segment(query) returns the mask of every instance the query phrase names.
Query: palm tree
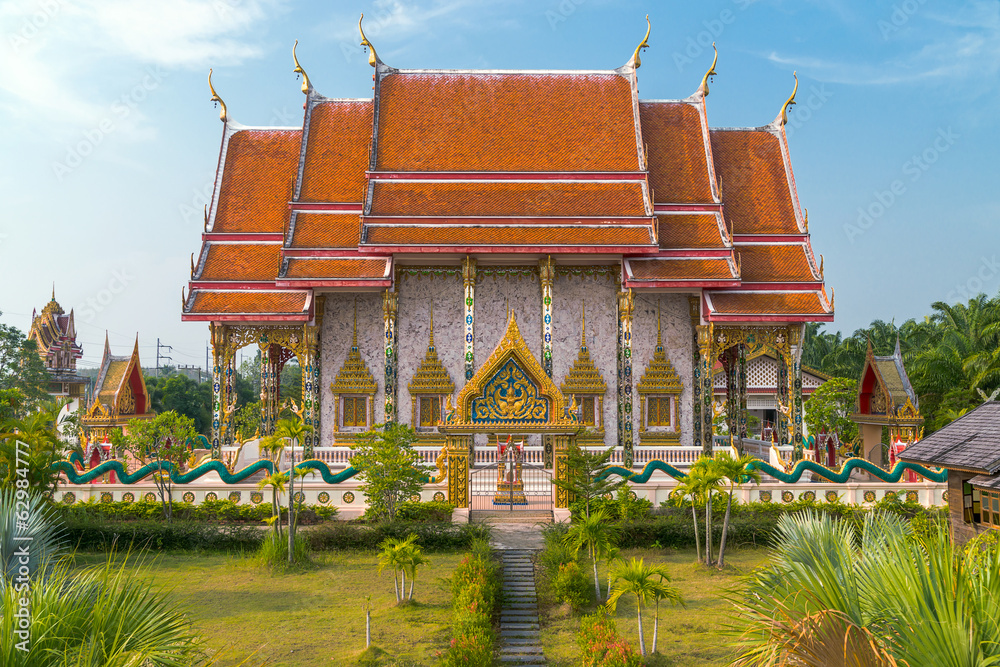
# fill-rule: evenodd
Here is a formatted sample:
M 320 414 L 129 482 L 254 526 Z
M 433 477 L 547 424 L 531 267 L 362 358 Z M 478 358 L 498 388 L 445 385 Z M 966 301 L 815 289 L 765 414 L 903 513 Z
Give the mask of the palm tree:
M 701 562 L 701 548 L 696 510 L 696 500 L 700 493 L 700 478 L 689 474 L 678 481 L 671 494 L 680 501 L 685 497 L 690 496 L 696 547 L 697 560 Z
M 597 568 L 597 560 L 600 554 L 613 545 L 616 534 L 616 528 L 610 523 L 608 513 L 603 508 L 588 515 L 578 516 L 569 529 L 564 539 L 571 546 L 578 551 L 585 546 L 592 561 L 596 601 L 602 600 Z
M 916 539 L 909 524 L 895 515 L 871 513 L 859 529 L 824 515 L 803 514 L 782 516 L 778 523 L 777 541 L 770 566 L 756 573 L 736 605 L 747 627 L 741 638 L 742 651 L 735 665 L 786 664 L 927 665 L 991 665 L 1000 662 L 1000 552 L 994 547 L 964 549 L 951 541 L 944 525 L 930 536 Z
M 406 570 L 410 563 L 411 548 L 415 546 L 416 534 L 412 533 L 405 538 L 386 538 L 379 545 L 381 549 L 378 562 L 377 573 L 381 574 L 384 569 L 391 568 L 393 572 L 394 587 L 397 603 L 402 601 L 405 596 L 405 578 Z
M 411 533 L 404 542 L 404 546 L 401 550 L 400 560 L 402 562 L 404 573 L 408 572 L 410 576 L 410 585 L 408 597 L 408 601 L 412 601 L 413 597 L 414 587 L 418 567 L 430 563 L 429 559 L 424 556 L 420 547 L 415 544 L 416 535 Z
M 693 478 L 705 500 L 705 527 L 706 537 L 705 564 L 710 566 L 713 562 L 712 555 L 713 538 L 712 529 L 712 495 L 721 487 L 724 477 L 713 465 L 713 458 L 706 456 L 702 456 L 690 467 L 689 476 Z
M 612 574 L 614 569 L 618 566 L 624 563 L 624 559 L 621 557 L 619 548 L 614 546 L 608 546 L 603 552 L 603 558 L 604 558 L 607 570 L 607 585 L 608 595 L 610 595 L 612 584 Z
M 657 652 L 658 630 L 658 610 L 661 600 L 669 602 L 672 605 L 683 604 L 683 598 L 678 588 L 669 584 L 670 578 L 664 567 L 660 566 L 656 566 L 651 569 L 661 577 L 651 594 L 655 604 L 654 611 L 654 629 L 651 650 L 652 654 Z
M 272 514 L 270 522 L 274 528 L 275 534 L 275 539 L 280 539 L 281 535 L 280 509 L 278 501 L 278 494 L 285 491 L 286 476 L 276 471 L 261 479 L 257 484 L 257 488 L 262 490 L 264 488 L 270 486 L 272 491 Z
M 670 580 L 663 566 L 646 566 L 642 558 L 633 558 L 615 569 L 615 585 L 608 598 L 607 606 L 614 611 L 620 598 L 627 593 L 635 595 L 637 606 L 637 618 L 640 654 L 644 657 L 647 655 L 646 651 L 642 618 L 642 606 L 648 599 L 667 599 L 678 602 L 682 601 L 678 589 L 663 583 Z M 658 628 L 658 616 L 654 621 L 654 637 Z
M 263 447 L 271 451 L 280 451 L 278 443 L 289 442 L 291 447 L 290 457 L 288 505 L 289 512 L 288 525 L 288 563 L 292 564 L 294 557 L 294 543 L 297 514 L 294 510 L 294 477 L 299 474 L 295 471 L 294 449 L 295 445 L 303 435 L 312 431 L 312 426 L 306 425 L 302 419 L 281 419 L 276 423 L 274 433 L 264 439 Z
M 733 493 L 736 485 L 751 482 L 758 484 L 762 481 L 760 472 L 751 466 L 755 459 L 751 455 L 745 454 L 735 458 L 728 453 L 723 452 L 716 457 L 712 463 L 713 468 L 728 482 L 727 501 L 722 534 L 719 549 L 717 565 L 720 569 L 724 567 L 724 561 L 726 544 L 731 511 Z

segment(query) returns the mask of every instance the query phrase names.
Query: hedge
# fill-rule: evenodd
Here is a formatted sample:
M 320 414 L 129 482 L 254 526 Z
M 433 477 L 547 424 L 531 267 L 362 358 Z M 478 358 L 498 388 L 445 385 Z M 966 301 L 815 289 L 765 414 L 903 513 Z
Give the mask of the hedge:
M 344 522 L 330 522 L 301 532 L 311 549 L 317 551 L 360 550 L 376 550 L 381 542 L 387 538 L 404 538 L 411 533 L 416 533 L 419 545 L 426 550 L 435 551 L 469 549 L 475 539 L 488 540 L 490 535 L 490 527 L 485 524 L 462 524 L 418 522 L 395 522 L 368 526 Z
M 205 500 L 201 504 L 173 501 L 173 518 L 185 521 L 195 521 L 261 524 L 271 516 L 272 510 L 270 493 L 266 493 L 264 502 L 257 504 L 238 504 L 227 499 Z M 58 515 L 66 521 L 84 521 L 101 519 L 123 521 L 163 519 L 163 506 L 159 500 L 152 501 L 142 500 L 131 502 L 120 501 L 104 503 L 92 498 L 87 502 L 82 501 L 71 505 L 55 504 Z M 307 525 L 334 519 L 338 512 L 337 508 L 321 505 L 302 505 L 299 516 L 299 525 Z M 287 518 L 287 505 L 282 508 Z

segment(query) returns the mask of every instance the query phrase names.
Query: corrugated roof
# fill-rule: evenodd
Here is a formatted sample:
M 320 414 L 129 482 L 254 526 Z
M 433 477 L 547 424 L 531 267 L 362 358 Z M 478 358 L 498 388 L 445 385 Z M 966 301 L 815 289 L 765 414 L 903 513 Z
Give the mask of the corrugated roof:
M 992 475 L 1000 471 L 1000 402 L 990 401 L 983 404 L 923 439 L 907 447 L 900 455 L 901 460 Z

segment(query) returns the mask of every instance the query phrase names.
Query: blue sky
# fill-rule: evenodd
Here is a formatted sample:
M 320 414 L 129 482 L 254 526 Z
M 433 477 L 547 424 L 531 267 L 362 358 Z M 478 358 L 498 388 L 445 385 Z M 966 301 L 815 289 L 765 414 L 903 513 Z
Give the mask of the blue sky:
M 153 365 L 157 338 L 173 346 L 174 363 L 204 365 L 207 325 L 180 323 L 181 288 L 189 276 L 190 253 L 200 248 L 201 210 L 210 193 L 222 128 L 205 83 L 208 69 L 233 118 L 245 124 L 300 125 L 303 99 L 292 68 L 291 46 L 299 39 L 298 56 L 318 91 L 334 98 L 371 96 L 371 71 L 357 44 L 357 15 L 366 12 L 366 31 L 384 61 L 400 67 L 453 68 L 611 69 L 625 62 L 644 33 L 647 12 L 654 26 L 638 77 L 642 98 L 684 98 L 693 92 L 711 61 L 711 41 L 717 41 L 721 53 L 707 108 L 712 126 L 756 126 L 770 122 L 791 90 L 793 69 L 802 83 L 789 126 L 791 151 L 800 199 L 809 210 L 814 249 L 825 256 L 827 285 L 836 290 L 837 321 L 832 328 L 849 332 L 875 318 L 902 320 L 927 314 L 931 302 L 1000 291 L 1000 192 L 996 156 L 1000 143 L 1000 4 L 996 0 L 794 1 L 659 2 L 634 0 L 377 0 L 361 2 L 299 2 L 272 0 L 0 0 L 0 272 L 2 321 L 28 330 L 32 308 L 44 306 L 54 280 L 61 305 L 75 308 L 85 367 L 97 366 L 106 328 L 118 353 L 126 353 L 138 331 L 144 363 Z

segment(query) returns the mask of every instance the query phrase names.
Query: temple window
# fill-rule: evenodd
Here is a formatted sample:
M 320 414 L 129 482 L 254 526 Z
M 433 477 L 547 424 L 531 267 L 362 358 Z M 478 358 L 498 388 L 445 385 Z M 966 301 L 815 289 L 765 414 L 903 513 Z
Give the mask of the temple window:
M 411 424 L 424 443 L 436 442 L 441 438 L 438 434 L 438 424 L 442 419 L 445 398 L 452 395 L 456 388 L 448 372 L 438 357 L 434 341 L 433 314 L 433 303 L 431 303 L 429 313 L 429 337 L 427 350 L 425 356 L 408 385 L 412 403 Z
M 594 426 L 599 423 L 595 408 L 597 404 L 597 398 L 594 396 L 585 396 L 580 399 L 581 411 L 581 423 L 586 426 Z
M 652 428 L 674 430 L 675 424 L 673 419 L 675 408 L 675 397 L 665 395 L 663 396 L 647 396 L 645 413 L 646 415 L 646 424 L 647 428 Z
M 640 433 L 640 442 L 648 445 L 679 444 L 680 440 L 679 409 L 679 401 L 683 388 L 681 381 L 667 355 L 662 339 L 662 329 L 657 315 L 657 334 L 653 357 L 647 363 L 646 368 L 637 386 L 641 408 Z
M 342 406 L 342 415 L 341 426 L 345 429 L 366 429 L 368 425 L 367 421 L 368 413 L 368 396 L 341 396 Z
M 441 418 L 441 396 L 420 396 L 417 407 L 418 413 L 417 421 L 417 431 L 431 431 L 436 430 L 437 425 Z

